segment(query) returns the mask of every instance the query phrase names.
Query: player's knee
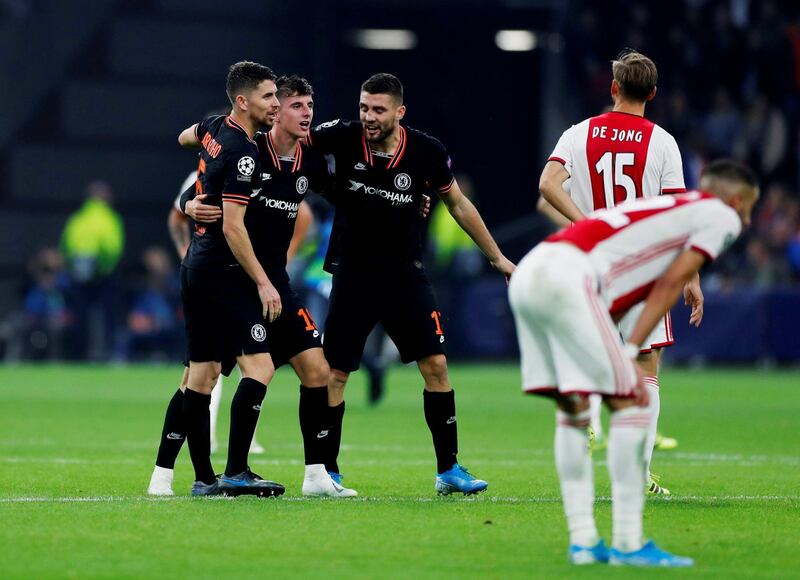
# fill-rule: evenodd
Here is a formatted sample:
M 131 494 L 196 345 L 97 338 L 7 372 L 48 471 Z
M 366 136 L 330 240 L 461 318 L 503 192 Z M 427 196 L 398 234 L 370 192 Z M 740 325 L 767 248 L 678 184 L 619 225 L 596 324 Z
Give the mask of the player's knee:
M 433 355 L 420 360 L 418 364 L 421 373 L 425 381 L 426 389 L 436 391 L 440 390 L 445 391 L 450 390 L 446 357 L 443 355 Z
M 330 376 L 330 370 L 327 364 L 326 364 L 308 369 L 303 372 L 303 376 L 300 378 L 303 385 L 314 387 L 328 384 Z
M 258 354 L 256 355 L 243 355 L 237 359 L 241 372 L 243 378 L 251 378 L 266 385 L 270 382 L 274 374 L 275 370 L 269 355 Z
M 185 375 L 186 381 L 186 386 L 191 385 L 192 390 L 206 394 L 210 394 L 221 372 L 221 364 L 217 362 L 203 362 L 199 363 L 190 363 L 190 367 L 188 371 Z
M 341 389 L 343 390 L 349 378 L 349 373 L 336 369 L 331 369 L 329 375 L 329 388 L 337 389 Z
M 558 395 L 556 398 L 557 405 L 560 410 L 570 415 L 574 415 L 585 411 L 589 409 L 590 405 L 588 397 L 581 395 L 573 394 L 575 395 Z

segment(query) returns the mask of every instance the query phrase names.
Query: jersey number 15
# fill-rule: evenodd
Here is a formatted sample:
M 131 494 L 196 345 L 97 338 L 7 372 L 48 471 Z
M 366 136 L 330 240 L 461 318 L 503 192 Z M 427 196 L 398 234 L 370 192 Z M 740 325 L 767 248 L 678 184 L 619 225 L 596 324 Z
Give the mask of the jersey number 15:
M 611 208 L 616 205 L 615 190 L 615 186 L 619 186 L 625 189 L 625 199 L 621 201 L 631 201 L 637 197 L 637 189 L 636 184 L 631 176 L 625 173 L 625 168 L 635 164 L 634 153 L 619 153 L 605 152 L 595 165 L 595 169 L 603 179 L 603 188 L 606 208 Z

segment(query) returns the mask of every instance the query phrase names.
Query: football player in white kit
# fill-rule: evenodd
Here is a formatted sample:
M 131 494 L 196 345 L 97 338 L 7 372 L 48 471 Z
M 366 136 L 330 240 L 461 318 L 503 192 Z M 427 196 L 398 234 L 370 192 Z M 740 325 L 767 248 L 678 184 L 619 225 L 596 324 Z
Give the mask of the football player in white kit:
M 738 163 L 723 160 L 708 164 L 700 183 L 701 191 L 634 200 L 611 209 L 599 210 L 544 240 L 521 261 L 509 284 L 509 297 L 516 324 L 521 355 L 522 385 L 524 392 L 552 397 L 556 403 L 555 459 L 570 537 L 569 560 L 575 564 L 606 562 L 617 565 L 654 566 L 691 566 L 694 561 L 662 551 L 651 541 L 644 543 L 642 525 L 645 473 L 644 441 L 652 419 L 643 370 L 635 361 L 655 327 L 702 265 L 730 247 L 748 221 L 759 191 L 752 172 Z M 612 491 L 613 540 L 610 551 L 599 537 L 593 514 L 594 491 L 592 459 L 588 449 L 589 394 L 600 394 L 611 412 L 607 458 Z M 624 345 L 620 342 L 616 322 L 641 301 L 645 301 Z
M 680 151 L 674 138 L 662 128 L 644 118 L 645 106 L 656 95 L 657 69 L 652 60 L 634 50 L 620 55 L 612 64 L 613 77 L 611 93 L 614 104 L 610 112 L 587 119 L 564 132 L 543 170 L 540 182 L 541 195 L 539 209 L 559 225 L 580 221 L 591 211 L 611 207 L 638 198 L 648 198 L 685 191 Z M 658 374 L 661 348 L 673 344 L 671 321 L 668 312 L 642 346 L 639 361 L 646 374 L 645 382 L 650 395 L 652 423 L 646 440 L 648 474 L 656 437 L 660 405 Z M 692 305 L 691 324 L 700 325 L 703 313 L 703 296 L 697 276 L 684 288 L 685 302 Z M 591 432 L 598 443 L 602 438 L 600 397 L 592 397 Z M 633 309 L 619 324 L 623 338 L 629 337 L 640 311 Z M 669 494 L 669 490 L 659 485 L 657 476 L 648 476 L 648 492 L 652 494 Z M 678 445 L 673 439 L 664 444 Z

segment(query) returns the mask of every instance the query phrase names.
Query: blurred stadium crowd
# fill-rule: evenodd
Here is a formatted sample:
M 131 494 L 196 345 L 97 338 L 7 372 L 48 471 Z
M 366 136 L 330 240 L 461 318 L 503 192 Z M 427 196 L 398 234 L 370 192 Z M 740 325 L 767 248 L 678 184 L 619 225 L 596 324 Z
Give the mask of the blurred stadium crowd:
M 703 164 L 716 157 L 733 157 L 748 163 L 761 178 L 762 196 L 750 230 L 704 280 L 709 289 L 800 287 L 800 182 L 798 146 L 800 139 L 800 2 L 770 0 L 684 0 L 677 2 L 645 2 L 630 0 L 576 0 L 561 12 L 563 20 L 552 28 L 563 37 L 563 61 L 569 72 L 567 89 L 578 106 L 567 118 L 579 120 L 609 107 L 610 61 L 623 47 L 632 47 L 652 57 L 659 67 L 658 96 L 648 107 L 647 115 L 675 136 L 682 151 L 687 187 L 695 186 Z M 124 219 L 113 209 L 113 193 L 109 185 L 99 182 L 88 185 L 86 201 L 65 223 L 59 248 L 44 248 L 28 264 L 26 280 L 20 285 L 19 308 L 0 323 L 0 357 L 11 360 L 61 358 L 76 360 L 180 360 L 182 345 L 182 324 L 175 250 L 154 244 L 134 259 L 135 268 L 119 268 L 125 249 Z M 440 273 L 440 290 L 453 305 L 463 293 L 465 281 L 485 274 L 470 241 L 460 236 L 436 210 L 431 217 L 432 267 Z M 2 0 L 0 10 L 3 19 L 26 19 L 31 4 L 23 0 Z M 455 316 L 450 327 L 458 334 L 468 321 Z M 536 193 L 532 180 L 529 207 L 534 208 Z M 176 190 L 178 184 L 163 184 L 166 191 Z M 310 276 L 319 276 L 318 269 L 312 267 Z M 164 231 L 153 237 L 162 241 Z
M 694 186 L 705 161 L 720 157 L 734 157 L 750 165 L 761 178 L 762 197 L 751 229 L 716 267 L 712 278 L 722 287 L 745 284 L 763 288 L 779 285 L 797 285 L 800 281 L 800 176 L 798 172 L 798 147 L 800 120 L 800 4 L 793 2 L 733 0 L 727 1 L 685 0 L 681 2 L 643 2 L 627 0 L 584 0 L 564 25 L 566 48 L 575 88 L 587 117 L 608 106 L 609 58 L 623 47 L 634 47 L 654 59 L 659 69 L 658 96 L 648 107 L 647 115 L 675 136 L 682 152 L 687 186 Z

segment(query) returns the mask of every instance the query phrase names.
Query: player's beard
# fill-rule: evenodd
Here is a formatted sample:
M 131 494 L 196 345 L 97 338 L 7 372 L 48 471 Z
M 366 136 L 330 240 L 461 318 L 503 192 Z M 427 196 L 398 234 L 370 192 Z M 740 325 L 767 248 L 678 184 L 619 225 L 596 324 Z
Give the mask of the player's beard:
M 379 125 L 376 126 L 379 131 L 378 136 L 370 137 L 369 133 L 365 133 L 368 142 L 372 144 L 378 144 L 383 143 L 392 135 L 395 127 L 391 124 L 387 126 Z

